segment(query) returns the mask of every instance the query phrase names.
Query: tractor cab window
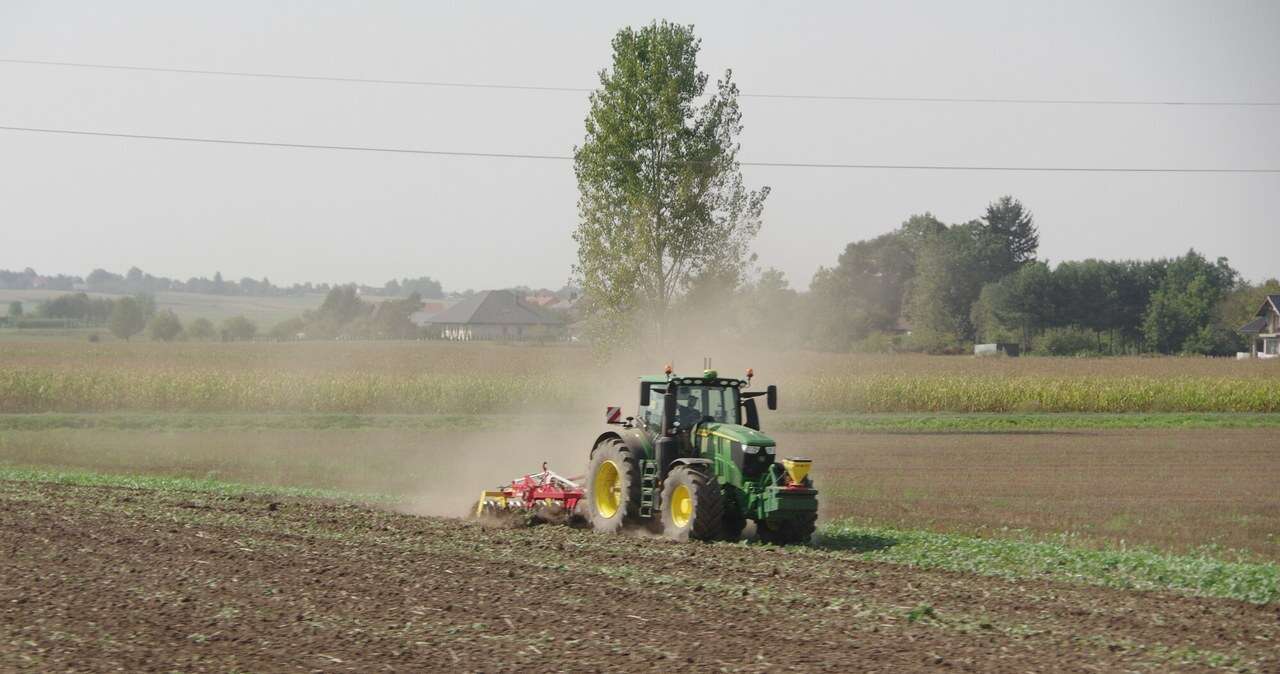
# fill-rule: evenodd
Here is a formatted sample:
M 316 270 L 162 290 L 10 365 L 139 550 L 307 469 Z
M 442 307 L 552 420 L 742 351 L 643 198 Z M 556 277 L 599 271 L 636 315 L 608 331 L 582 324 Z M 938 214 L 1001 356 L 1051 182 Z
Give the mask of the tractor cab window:
M 738 412 L 737 392 L 735 388 L 711 386 L 680 386 L 677 393 L 677 415 L 682 427 L 688 428 L 694 424 L 706 421 L 735 424 L 739 423 Z

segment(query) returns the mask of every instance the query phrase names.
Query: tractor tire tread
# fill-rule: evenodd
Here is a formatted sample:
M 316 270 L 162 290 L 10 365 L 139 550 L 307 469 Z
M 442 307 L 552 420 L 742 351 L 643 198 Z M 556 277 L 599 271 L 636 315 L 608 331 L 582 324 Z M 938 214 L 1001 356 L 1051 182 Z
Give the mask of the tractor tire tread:
M 596 530 L 611 533 L 620 533 L 626 524 L 635 520 L 638 516 L 640 493 L 640 476 L 639 465 L 628 448 L 619 438 L 611 437 L 602 440 L 592 449 L 585 498 L 588 504 L 586 510 L 591 527 Z M 610 459 L 619 464 L 620 477 L 626 481 L 626 496 L 619 505 L 620 514 L 615 518 L 602 519 L 595 510 L 594 501 L 594 480 L 598 462 Z
M 664 533 L 668 536 L 680 540 L 686 538 L 694 540 L 711 541 L 717 540 L 721 537 L 724 517 L 724 496 L 716 478 L 690 466 L 677 466 L 668 473 L 663 490 L 662 504 L 663 510 L 662 521 Z M 686 530 L 676 530 L 669 521 L 668 504 L 673 487 L 680 482 L 686 482 L 692 492 L 694 510 L 690 524 Z

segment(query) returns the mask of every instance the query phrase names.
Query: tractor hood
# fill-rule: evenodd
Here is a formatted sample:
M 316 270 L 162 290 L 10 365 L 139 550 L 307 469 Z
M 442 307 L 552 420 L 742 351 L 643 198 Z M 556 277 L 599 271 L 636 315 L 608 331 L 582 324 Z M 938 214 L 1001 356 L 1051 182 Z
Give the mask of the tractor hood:
M 696 431 L 697 435 L 715 435 L 741 444 L 762 447 L 770 447 L 776 445 L 775 441 L 767 435 L 759 431 L 742 425 L 710 422 L 697 425 Z

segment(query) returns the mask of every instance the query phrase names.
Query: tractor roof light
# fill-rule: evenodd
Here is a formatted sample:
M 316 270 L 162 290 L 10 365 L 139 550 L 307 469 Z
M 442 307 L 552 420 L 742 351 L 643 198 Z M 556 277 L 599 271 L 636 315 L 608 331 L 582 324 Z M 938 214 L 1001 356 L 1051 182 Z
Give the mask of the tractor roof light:
M 667 376 L 671 376 L 673 373 L 673 368 L 672 364 L 668 363 L 664 366 L 664 372 Z

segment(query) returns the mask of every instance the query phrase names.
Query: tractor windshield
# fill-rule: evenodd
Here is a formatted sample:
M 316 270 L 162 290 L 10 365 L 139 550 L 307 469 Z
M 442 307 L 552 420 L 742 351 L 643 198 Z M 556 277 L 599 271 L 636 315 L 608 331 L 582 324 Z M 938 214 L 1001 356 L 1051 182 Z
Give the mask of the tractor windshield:
M 708 385 L 680 385 L 677 391 L 677 419 L 683 428 L 689 428 L 694 424 L 706 421 L 734 424 L 740 424 L 739 392 L 736 387 Z M 649 405 L 640 410 L 640 417 L 646 427 L 654 431 L 661 429 L 665 384 L 651 384 Z

